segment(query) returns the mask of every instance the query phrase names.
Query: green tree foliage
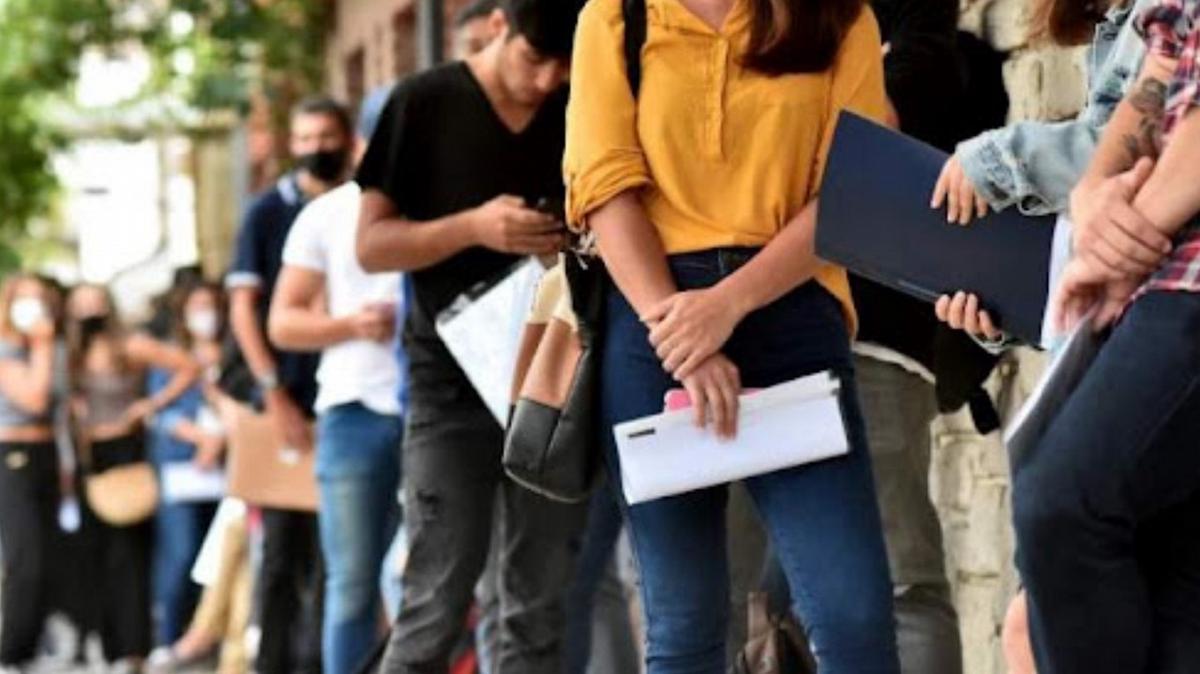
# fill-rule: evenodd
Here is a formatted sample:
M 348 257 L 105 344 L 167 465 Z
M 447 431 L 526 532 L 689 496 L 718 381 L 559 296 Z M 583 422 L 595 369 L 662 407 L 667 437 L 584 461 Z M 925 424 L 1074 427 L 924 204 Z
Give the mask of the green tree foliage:
M 49 209 L 56 185 L 49 161 L 50 155 L 64 140 L 43 122 L 46 103 L 71 85 L 83 45 L 112 43 L 117 38 L 112 9 L 105 0 L 0 0 L 0 166 L 4 167 L 0 174 L 0 270 L 13 266 L 17 261 L 12 245 L 31 220 Z
M 141 97 L 170 96 L 199 111 L 231 110 L 246 113 L 253 95 L 263 95 L 280 110 L 305 92 L 318 90 L 322 81 L 324 40 L 330 8 L 327 0 L 0 0 L 0 167 L 0 270 L 14 263 L 11 247 L 32 221 L 50 211 L 57 186 L 49 158 L 68 140 L 46 120 L 49 105 L 68 100 L 82 54 L 89 48 L 142 48 L 151 59 L 153 75 Z

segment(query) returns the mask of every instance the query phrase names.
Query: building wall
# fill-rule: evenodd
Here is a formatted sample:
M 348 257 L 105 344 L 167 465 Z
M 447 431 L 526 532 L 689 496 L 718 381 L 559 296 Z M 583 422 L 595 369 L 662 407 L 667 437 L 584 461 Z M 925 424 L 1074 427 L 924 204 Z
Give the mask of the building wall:
M 975 432 L 968 412 L 941 418 L 935 425 L 931 490 L 943 521 L 948 565 L 963 632 L 966 674 L 1005 674 L 999 639 L 1006 606 L 1019 585 L 1013 563 L 1014 548 L 1011 521 L 1011 485 L 1008 461 L 998 433 L 983 438 Z M 1003 72 L 1011 101 L 1009 121 L 1070 119 L 1083 106 L 1085 95 L 1084 50 L 1031 45 L 1028 35 L 1033 4 L 1028 0 L 968 0 L 963 10 L 961 26 L 982 37 L 994 47 L 1010 54 Z M 989 385 L 1003 419 L 1011 419 L 1032 390 L 1045 365 L 1045 357 L 1031 350 L 1023 350 L 1004 359 Z
M 362 94 L 380 86 L 387 85 L 412 72 L 416 68 L 417 42 L 417 0 L 338 0 L 326 57 L 327 84 L 331 94 L 355 106 Z M 445 45 L 449 48 L 453 17 L 470 0 L 443 0 L 444 23 L 446 28 Z

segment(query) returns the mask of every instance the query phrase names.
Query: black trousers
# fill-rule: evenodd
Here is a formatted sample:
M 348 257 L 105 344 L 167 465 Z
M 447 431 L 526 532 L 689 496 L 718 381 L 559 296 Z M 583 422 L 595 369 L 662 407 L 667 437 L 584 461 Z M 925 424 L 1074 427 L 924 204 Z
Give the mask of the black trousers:
M 84 527 L 92 547 L 93 567 L 96 571 L 92 581 L 99 585 L 95 610 L 95 623 L 99 632 L 105 658 L 110 662 L 128 658 L 140 658 L 148 655 L 151 647 L 151 612 L 150 575 L 153 528 L 151 520 L 130 526 L 118 527 L 102 522 L 89 507 L 84 507 Z M 92 444 L 93 473 L 144 460 L 144 439 L 138 434 Z
M 424 391 L 413 388 L 404 449 L 404 512 L 409 548 L 403 576 L 404 599 L 380 671 L 389 674 L 446 674 L 451 654 L 465 624 L 478 580 L 483 572 L 492 540 L 497 489 L 500 495 L 498 582 L 500 617 L 496 671 L 506 674 L 560 674 L 565 619 L 564 610 L 587 517 L 587 504 L 555 503 L 506 479 L 500 461 L 504 433 L 482 403 L 452 407 L 431 405 Z
M 263 509 L 264 534 L 262 563 L 258 584 L 260 596 L 262 633 L 257 664 L 258 674 L 318 674 L 321 670 L 321 625 L 324 576 L 316 514 L 270 509 Z
M 58 499 L 57 456 L 53 443 L 0 443 L 0 542 L 3 559 L 3 583 L 0 589 L 0 615 L 3 619 L 0 629 L 0 666 L 20 665 L 33 658 L 48 611 L 50 578 L 47 568 L 54 555 L 51 549 L 55 530 Z

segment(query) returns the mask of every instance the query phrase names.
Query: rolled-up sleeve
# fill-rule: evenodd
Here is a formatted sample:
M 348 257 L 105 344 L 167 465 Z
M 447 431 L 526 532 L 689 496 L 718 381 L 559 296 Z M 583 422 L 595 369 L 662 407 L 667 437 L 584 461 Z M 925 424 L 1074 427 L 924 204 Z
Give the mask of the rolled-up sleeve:
M 568 105 L 564 176 L 566 184 L 566 215 L 569 224 L 577 229 L 584 226 L 587 215 L 623 192 L 651 183 L 647 162 L 637 135 L 637 106 L 626 75 L 623 40 L 624 29 L 619 0 L 594 0 L 585 7 L 579 20 L 572 62 L 570 101 Z
M 1168 117 L 1164 125 L 1164 132 L 1169 134 L 1174 126 L 1189 112 L 1200 105 L 1200 0 L 1163 0 L 1156 5 L 1150 7 L 1135 19 L 1135 28 L 1144 39 L 1150 53 L 1173 63 L 1175 70 L 1168 97 Z
M 1148 8 L 1139 16 L 1135 18 L 1135 29 L 1144 39 L 1150 53 L 1172 60 L 1180 59 L 1189 26 L 1189 18 L 1186 14 L 1184 0 L 1165 0 Z
M 833 68 L 828 110 L 820 148 L 816 160 L 813 185 L 820 185 L 828 155 L 831 149 L 840 112 L 849 111 L 883 124 L 887 117 L 887 101 L 885 85 L 881 36 L 875 16 L 869 7 L 864 7 L 861 14 L 850 28 L 843 40 Z

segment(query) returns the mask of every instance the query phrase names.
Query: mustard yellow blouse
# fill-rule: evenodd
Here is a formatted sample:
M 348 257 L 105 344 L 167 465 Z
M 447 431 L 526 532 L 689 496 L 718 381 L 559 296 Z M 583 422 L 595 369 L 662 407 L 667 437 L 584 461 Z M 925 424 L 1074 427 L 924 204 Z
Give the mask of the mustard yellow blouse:
M 669 254 L 735 246 L 764 246 L 817 194 L 838 111 L 845 108 L 881 120 L 886 110 L 880 35 L 873 13 L 866 8 L 849 31 L 832 68 L 822 73 L 769 77 L 740 66 L 748 44 L 752 17 L 749 0 L 737 0 L 721 31 L 715 31 L 677 0 L 647 0 L 648 30 L 642 58 L 643 81 L 637 102 L 629 89 L 624 66 L 621 0 L 590 0 L 580 16 L 572 67 L 565 161 L 568 222 L 581 226 L 589 213 L 626 190 L 640 189 L 641 199 Z M 815 278 L 842 302 L 852 330 L 856 322 L 845 271 L 823 263 Z

